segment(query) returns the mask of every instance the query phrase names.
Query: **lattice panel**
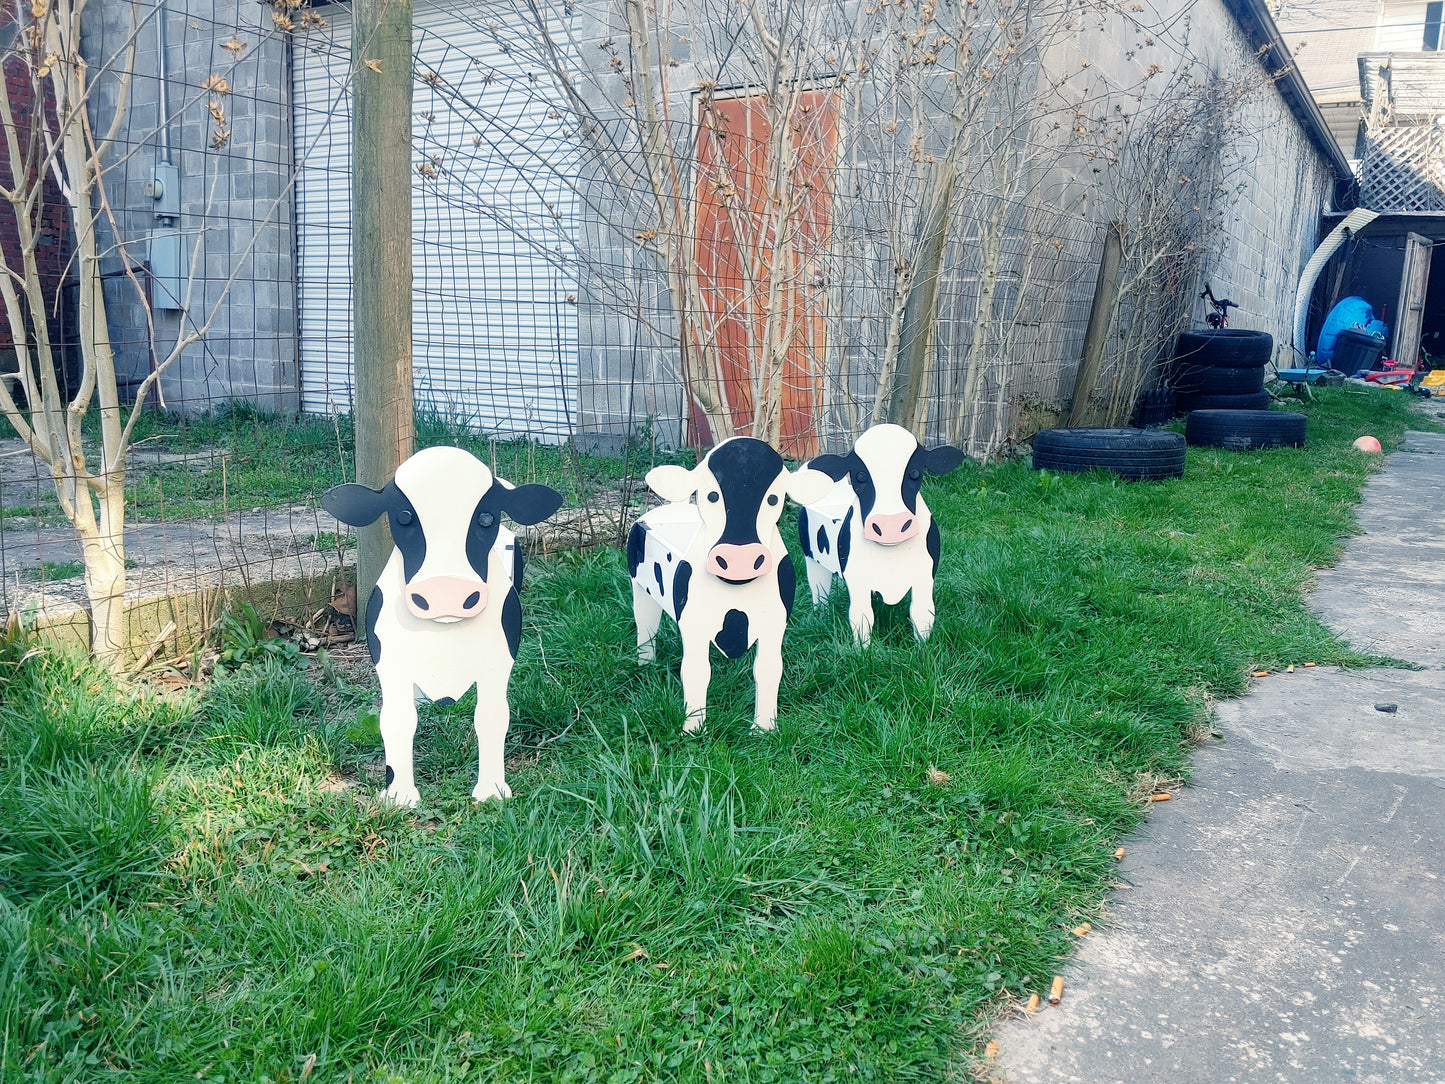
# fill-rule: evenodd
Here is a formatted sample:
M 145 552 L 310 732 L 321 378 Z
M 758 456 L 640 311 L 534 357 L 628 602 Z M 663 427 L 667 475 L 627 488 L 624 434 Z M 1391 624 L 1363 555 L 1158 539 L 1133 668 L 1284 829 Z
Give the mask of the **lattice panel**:
M 1409 213 L 1445 213 L 1445 134 L 1436 125 L 1378 127 L 1370 132 L 1361 176 L 1361 201 L 1363 206 L 1382 212 Z

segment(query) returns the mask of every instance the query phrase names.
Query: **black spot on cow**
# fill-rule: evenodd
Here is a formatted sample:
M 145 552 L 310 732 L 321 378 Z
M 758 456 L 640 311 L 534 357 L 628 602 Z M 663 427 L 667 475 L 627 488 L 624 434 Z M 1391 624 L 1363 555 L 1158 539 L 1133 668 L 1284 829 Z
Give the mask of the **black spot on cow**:
M 385 785 L 389 787 L 393 783 L 395 775 L 393 768 L 388 763 L 385 767 Z
M 525 564 L 524 552 L 519 542 L 513 545 L 513 573 L 512 580 L 514 589 L 520 594 L 523 587 L 523 579 Z
M 488 557 L 496 541 L 503 513 L 519 524 L 534 525 L 552 515 L 561 505 L 563 497 L 546 485 L 530 484 L 511 488 L 494 483 L 477 503 L 470 518 L 466 540 L 466 551 L 469 563 L 484 582 L 488 581 Z M 520 578 L 515 583 L 520 590 Z
M 780 596 L 787 614 L 791 616 L 796 598 L 796 572 L 790 556 L 785 553 L 779 560 L 777 564 L 777 573 Z
M 366 615 L 366 635 L 369 652 L 374 666 L 379 664 L 382 647 L 380 639 L 376 631 L 376 623 L 381 612 L 384 599 L 382 588 L 378 585 L 373 590 L 368 600 Z
M 759 543 L 757 521 L 762 502 L 767 492 L 784 468 L 781 456 L 768 444 L 754 438 L 738 438 L 717 446 L 707 459 L 707 465 L 725 495 L 726 523 L 718 542 L 727 545 L 746 545 Z
M 827 535 L 827 523 L 819 524 L 817 535 L 817 550 L 819 554 L 829 554 L 831 547 Z
M 653 569 L 654 578 L 657 584 L 659 593 L 659 598 L 665 598 L 665 587 L 663 573 L 659 562 L 653 562 Z
M 643 522 L 636 522 L 630 532 L 626 548 L 626 555 L 630 577 L 635 578 L 643 560 L 645 550 L 648 527 Z
M 926 547 L 932 562 L 932 573 L 936 575 L 940 559 L 941 549 L 941 535 L 937 520 L 932 520 L 926 538 Z
M 501 624 L 511 656 L 515 660 L 519 648 L 522 624 L 522 614 L 519 597 L 514 589 L 508 589 L 501 615 Z
M 814 557 L 814 551 L 811 538 L 811 519 L 806 508 L 799 510 L 797 526 L 799 539 L 804 556 L 810 558 Z
M 808 465 L 825 473 L 835 481 L 848 480 L 856 495 L 860 509 L 865 519 L 876 502 L 876 491 L 871 474 L 866 465 L 856 452 L 851 451 L 845 456 L 826 454 L 815 457 Z
M 736 609 L 730 609 L 724 617 L 722 627 L 714 639 L 714 643 L 725 656 L 732 659 L 741 658 L 749 648 L 749 630 L 747 613 Z
M 674 573 L 673 582 L 673 613 L 674 619 L 680 618 L 687 603 L 690 581 L 692 570 L 690 563 L 686 561 L 680 561 Z
M 846 570 L 851 550 L 851 527 L 855 509 L 850 507 L 839 528 L 837 543 L 838 549 L 837 553 L 840 572 Z
M 333 487 L 322 498 L 322 507 L 342 522 L 355 526 L 366 526 L 387 514 L 394 545 L 402 553 L 406 580 L 411 580 L 425 560 L 426 542 L 420 519 L 410 500 L 393 480 L 377 491 L 357 482 Z
M 901 485 L 901 497 L 906 508 L 911 512 L 916 512 L 916 501 L 924 472 L 935 474 L 945 474 L 957 468 L 963 462 L 964 454 L 959 448 L 948 445 L 941 445 L 932 449 L 918 447 L 911 456 L 905 469 Z

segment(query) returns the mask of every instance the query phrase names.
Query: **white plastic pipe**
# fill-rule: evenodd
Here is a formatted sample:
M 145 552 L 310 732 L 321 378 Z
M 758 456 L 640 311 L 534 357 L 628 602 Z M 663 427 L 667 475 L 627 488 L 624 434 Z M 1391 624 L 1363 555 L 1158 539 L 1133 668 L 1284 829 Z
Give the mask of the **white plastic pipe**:
M 1342 222 L 1331 231 L 1309 259 L 1302 273 L 1296 297 L 1293 344 L 1302 357 L 1308 357 L 1307 341 L 1308 308 L 1315 284 L 1326 263 L 1348 236 L 1356 233 L 1379 216 L 1379 212 L 1358 208 L 1349 213 Z

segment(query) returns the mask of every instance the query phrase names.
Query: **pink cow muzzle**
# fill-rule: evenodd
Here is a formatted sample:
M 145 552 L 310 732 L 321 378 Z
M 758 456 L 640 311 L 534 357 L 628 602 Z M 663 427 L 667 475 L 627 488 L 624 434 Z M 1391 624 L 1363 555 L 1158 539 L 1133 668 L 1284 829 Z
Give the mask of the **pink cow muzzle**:
M 867 540 L 883 545 L 896 545 L 917 535 L 919 530 L 919 519 L 915 513 L 905 511 L 899 513 L 882 515 L 878 514 L 868 516 L 864 525 L 864 536 Z
M 447 576 L 436 576 L 407 584 L 404 589 L 407 608 L 414 617 L 429 620 L 470 618 L 479 614 L 486 608 L 488 596 L 486 583 L 481 580 Z
M 739 583 L 752 581 L 768 573 L 773 567 L 773 559 L 770 551 L 761 543 L 743 545 L 719 544 L 710 551 L 705 565 L 708 572 L 723 579 Z

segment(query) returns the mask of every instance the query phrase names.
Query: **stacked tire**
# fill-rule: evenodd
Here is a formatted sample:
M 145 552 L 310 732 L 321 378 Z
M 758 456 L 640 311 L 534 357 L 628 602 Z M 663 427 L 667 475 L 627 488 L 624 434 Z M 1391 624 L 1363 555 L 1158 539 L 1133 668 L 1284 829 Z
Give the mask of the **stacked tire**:
M 1176 407 L 1182 414 L 1201 409 L 1262 410 L 1269 408 L 1272 399 L 1264 388 L 1265 368 L 1273 355 L 1273 338 L 1266 332 L 1238 329 L 1213 329 L 1181 333 L 1177 341 L 1171 383 L 1176 393 Z

